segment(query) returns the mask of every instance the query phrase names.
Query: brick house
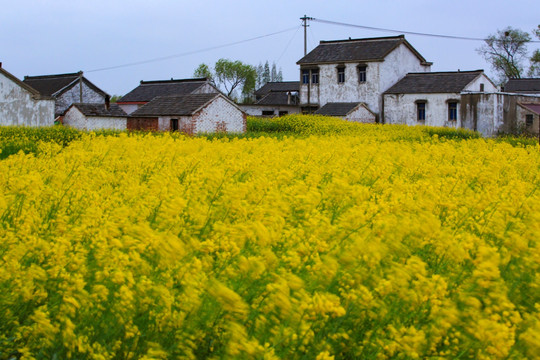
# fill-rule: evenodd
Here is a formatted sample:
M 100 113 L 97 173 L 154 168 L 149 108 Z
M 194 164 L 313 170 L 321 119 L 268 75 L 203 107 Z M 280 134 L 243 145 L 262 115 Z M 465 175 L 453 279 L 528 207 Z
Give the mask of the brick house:
M 161 96 L 185 95 L 189 94 L 212 93 L 221 92 L 216 88 L 205 78 L 195 78 L 193 79 L 188 79 L 145 81 L 141 81 L 137 87 L 118 100 L 117 103 L 128 115 L 132 113 L 155 98 Z
M 378 116 L 382 110 L 382 94 L 409 72 L 429 72 L 432 64 L 426 61 L 402 35 L 401 36 L 330 41 L 321 41 L 319 45 L 296 63 L 300 66 L 300 105 L 304 113 L 310 113 L 330 102 L 339 103 L 364 103 L 369 110 Z
M 23 82 L 28 85 L 37 90 L 41 95 L 51 97 L 55 99 L 55 118 L 61 117 L 66 110 L 74 103 L 99 103 L 104 104 L 109 101 L 110 96 L 83 76 L 83 71 L 82 72 L 74 73 L 36 76 L 25 76 Z
M 326 116 L 339 117 L 349 121 L 365 123 L 375 123 L 376 119 L 376 115 L 372 112 L 369 109 L 364 103 L 355 103 L 351 102 L 347 103 L 340 103 L 328 102 L 314 113 Z
M 190 134 L 222 132 L 237 133 L 242 133 L 246 131 L 246 114 L 233 102 L 227 97 L 220 93 L 202 93 L 195 94 L 164 96 L 157 97 L 130 114 L 127 121 L 127 130 L 179 131 Z
M 50 126 L 54 124 L 54 112 L 55 102 L 53 98 L 40 94 L 37 90 L 26 84 L 10 73 L 2 68 L 2 63 L 0 63 L 0 126 Z

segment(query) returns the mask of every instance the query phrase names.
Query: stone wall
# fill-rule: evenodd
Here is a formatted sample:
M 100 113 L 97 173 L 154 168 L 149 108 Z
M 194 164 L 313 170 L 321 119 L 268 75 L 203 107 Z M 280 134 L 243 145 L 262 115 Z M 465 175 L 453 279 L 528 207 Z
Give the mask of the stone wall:
M 57 116 L 62 113 L 66 110 L 74 103 L 96 103 L 105 104 L 105 97 L 97 92 L 91 88 L 83 81 L 82 85 L 82 102 L 80 95 L 80 83 L 75 84 L 74 86 L 56 98 L 56 107 L 55 112 Z
M 73 107 L 67 111 L 64 117 L 63 122 L 64 125 L 82 130 L 98 130 L 102 129 L 127 130 L 127 117 L 88 117 L 82 114 L 77 108 Z

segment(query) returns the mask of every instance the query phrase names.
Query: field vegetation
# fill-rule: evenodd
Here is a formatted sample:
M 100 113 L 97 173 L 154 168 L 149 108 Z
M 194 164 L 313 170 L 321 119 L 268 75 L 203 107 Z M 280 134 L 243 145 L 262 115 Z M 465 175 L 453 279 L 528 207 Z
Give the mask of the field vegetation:
M 352 124 L 344 121 L 307 116 L 291 116 L 273 120 L 250 119 L 248 134 L 189 137 L 179 134 L 85 133 L 59 127 L 46 130 L 0 128 L 0 359 L 444 359 L 535 359 L 540 353 L 540 148 L 535 144 L 482 139 L 475 132 L 435 128 Z

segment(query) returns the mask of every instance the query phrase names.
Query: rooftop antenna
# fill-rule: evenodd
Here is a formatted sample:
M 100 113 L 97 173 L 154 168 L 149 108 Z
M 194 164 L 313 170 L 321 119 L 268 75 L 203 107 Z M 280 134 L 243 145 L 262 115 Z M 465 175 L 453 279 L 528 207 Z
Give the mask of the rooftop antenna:
M 313 19 L 312 17 L 308 17 L 305 15 L 299 19 L 303 21 L 302 27 L 303 25 L 304 29 L 304 57 L 307 53 L 307 27 L 309 26 L 307 22 L 310 20 L 314 20 Z

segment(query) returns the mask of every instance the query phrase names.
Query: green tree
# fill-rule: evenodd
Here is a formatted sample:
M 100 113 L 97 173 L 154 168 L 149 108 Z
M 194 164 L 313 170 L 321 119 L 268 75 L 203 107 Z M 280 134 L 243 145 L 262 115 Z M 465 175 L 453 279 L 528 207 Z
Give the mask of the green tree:
M 509 27 L 502 30 L 498 30 L 496 34 L 488 36 L 484 45 L 477 50 L 491 65 L 499 77 L 500 84 L 504 83 L 510 78 L 520 78 L 524 70 L 524 62 L 527 56 L 527 45 L 531 40 L 530 35 L 523 31 Z
M 540 77 L 540 49 L 536 49 L 533 53 L 530 59 L 530 67 L 529 69 L 528 76 L 533 77 Z M 537 29 L 533 30 L 533 34 L 539 39 L 540 39 L 540 26 L 539 24 Z
M 231 98 L 235 97 L 235 90 L 241 89 L 241 93 L 244 99 L 248 98 L 254 89 L 256 84 L 257 73 L 254 67 L 248 64 L 245 64 L 240 61 L 233 61 L 226 59 L 219 59 L 214 66 L 213 70 L 207 65 L 203 63 L 194 71 L 194 76 L 199 77 L 206 77 L 210 82 L 223 91 Z
M 270 69 L 268 61 L 267 60 L 264 66 L 264 69 L 262 77 L 263 79 L 263 85 L 271 81 Z

